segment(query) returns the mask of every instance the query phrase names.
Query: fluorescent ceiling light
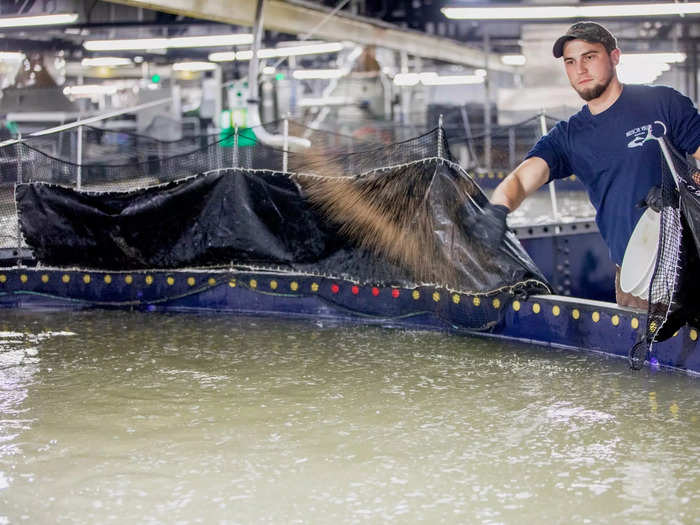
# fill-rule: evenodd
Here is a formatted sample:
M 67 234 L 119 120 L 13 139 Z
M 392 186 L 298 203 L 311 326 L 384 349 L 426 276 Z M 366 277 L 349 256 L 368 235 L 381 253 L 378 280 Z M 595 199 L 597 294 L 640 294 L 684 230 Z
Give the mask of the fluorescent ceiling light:
M 420 80 L 419 74 L 415 73 L 400 73 L 396 74 L 393 81 L 395 85 L 400 86 L 413 86 L 418 84 Z
M 41 15 L 36 16 L 14 17 L 4 17 L 0 18 L 0 28 L 21 27 L 34 26 L 70 24 L 74 23 L 78 18 L 78 13 L 67 13 L 65 14 Z
M 224 52 L 216 52 L 209 54 L 208 59 L 209 61 L 213 62 L 234 61 L 236 58 L 236 52 L 232 51 L 228 51 Z
M 167 47 L 172 48 L 207 47 L 217 47 L 243 45 L 247 45 L 253 43 L 253 34 L 242 33 L 240 34 L 208 35 L 204 36 L 197 36 L 169 38 Z
M 456 85 L 479 84 L 484 82 L 484 76 L 475 74 L 473 75 L 453 75 L 441 76 L 434 72 L 425 72 L 421 73 L 403 73 L 395 75 L 393 82 L 398 86 L 414 86 L 420 83 L 426 86 L 447 85 Z
M 93 58 L 85 58 L 81 60 L 81 67 L 112 67 L 125 66 L 132 65 L 132 61 L 128 58 L 116 57 L 97 57 Z
M 346 73 L 341 69 L 320 69 L 316 70 L 297 70 L 293 72 L 293 77 L 300 80 L 305 79 L 336 79 L 341 77 Z
M 501 62 L 505 65 L 516 66 L 520 66 L 525 65 L 526 61 L 526 56 L 519 54 L 512 55 L 501 55 Z
M 621 62 L 633 60 L 643 63 L 680 63 L 685 62 L 687 56 L 685 53 L 675 52 L 659 52 L 657 53 L 651 52 L 649 53 L 622 53 L 620 58 Z
M 23 60 L 25 56 L 22 52 L 0 52 L 0 62 L 17 62 Z
M 617 17 L 642 17 L 693 14 L 700 14 L 700 2 L 689 2 L 687 3 L 653 3 L 631 4 L 593 4 L 570 6 L 553 5 L 549 6 L 536 5 L 526 6 L 461 7 L 447 7 L 440 9 L 447 18 L 456 19 L 490 19 L 494 20 L 537 19 L 600 18 Z
M 167 39 L 163 38 L 149 38 L 147 39 L 133 39 L 111 40 L 98 40 L 86 41 L 82 44 L 84 48 L 91 51 L 136 50 L 167 49 Z
M 115 94 L 117 91 L 117 87 L 112 85 L 95 85 L 83 84 L 85 85 L 68 86 L 63 89 L 63 93 L 68 96 L 81 97 L 106 94 Z
M 204 62 L 192 61 L 190 62 L 186 62 L 174 63 L 172 67 L 174 71 L 187 71 L 191 72 L 202 71 L 208 71 L 216 69 L 217 65 L 211 62 Z
M 354 100 L 346 97 L 339 96 L 335 97 L 329 97 L 311 98 L 301 99 L 298 104 L 299 107 L 331 106 L 346 106 L 352 104 L 354 104 Z
M 484 83 L 484 77 L 476 75 L 458 75 L 442 76 L 434 75 L 436 76 L 421 77 L 421 83 L 426 86 L 449 85 L 458 85 L 479 84 Z
M 664 72 L 670 70 L 670 63 L 683 63 L 686 59 L 685 53 L 671 53 L 625 53 L 621 55 L 619 64 L 616 69 L 619 80 L 624 83 L 634 83 L 645 84 L 650 83 L 657 79 Z
M 86 50 L 95 51 L 137 50 L 201 47 L 209 47 L 243 45 L 252 43 L 252 34 L 225 34 L 223 35 L 213 35 L 167 38 L 128 39 L 116 40 L 87 40 L 83 44 Z
M 258 58 L 262 59 L 317 54 L 331 53 L 341 51 L 344 47 L 342 43 L 324 43 L 322 44 L 315 44 L 292 46 L 277 48 L 260 49 L 258 52 Z M 236 60 L 250 60 L 252 57 L 252 50 L 236 52 Z

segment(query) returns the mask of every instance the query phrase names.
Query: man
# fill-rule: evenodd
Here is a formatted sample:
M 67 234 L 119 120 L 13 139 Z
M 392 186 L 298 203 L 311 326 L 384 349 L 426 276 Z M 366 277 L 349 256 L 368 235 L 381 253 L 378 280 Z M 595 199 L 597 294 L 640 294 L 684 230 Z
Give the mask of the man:
M 500 244 L 506 228 L 506 215 L 544 184 L 575 173 L 584 185 L 596 210 L 596 222 L 617 266 L 616 287 L 617 303 L 623 306 L 645 307 L 645 302 L 621 291 L 619 285 L 619 271 L 628 241 L 644 209 L 638 205 L 642 201 L 655 209 L 672 203 L 662 202 L 660 188 L 663 162 L 655 136 L 665 133 L 675 148 L 700 160 L 700 115 L 690 100 L 673 89 L 663 86 L 624 85 L 617 79 L 616 68 L 621 56 L 614 36 L 601 25 L 589 21 L 573 24 L 553 45 L 554 58 L 563 57 L 565 70 L 572 87 L 587 104 L 567 121 L 560 122 L 532 148 L 522 163 L 496 188 L 484 213 L 473 226 L 473 235 L 491 246 Z

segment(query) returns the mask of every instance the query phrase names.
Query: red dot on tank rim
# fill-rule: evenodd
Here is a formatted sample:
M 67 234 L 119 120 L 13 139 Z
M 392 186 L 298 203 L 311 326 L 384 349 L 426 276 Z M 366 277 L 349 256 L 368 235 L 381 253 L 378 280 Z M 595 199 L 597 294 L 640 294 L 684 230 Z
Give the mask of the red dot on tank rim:
M 394 298 L 398 298 L 400 295 L 400 291 L 397 289 L 392 289 L 392 297 Z
M 377 296 L 379 295 L 379 289 L 377 287 L 373 287 L 372 290 L 372 295 L 376 297 Z
M 340 288 L 339 287 L 337 284 L 332 284 L 331 289 L 332 293 L 336 294 L 338 293 Z
M 351 290 L 354 295 L 357 295 L 359 292 L 359 287 L 355 285 L 353 286 L 352 286 Z

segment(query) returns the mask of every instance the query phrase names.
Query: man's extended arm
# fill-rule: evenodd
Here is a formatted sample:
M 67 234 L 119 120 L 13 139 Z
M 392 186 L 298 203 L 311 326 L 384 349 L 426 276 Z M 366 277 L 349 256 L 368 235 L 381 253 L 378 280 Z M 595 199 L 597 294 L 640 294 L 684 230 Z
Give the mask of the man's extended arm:
M 495 190 L 491 198 L 492 205 L 504 205 L 509 211 L 513 211 L 518 208 L 525 198 L 529 196 L 547 182 L 549 178 L 549 167 L 545 161 L 538 157 L 532 157 L 525 160 L 500 183 Z

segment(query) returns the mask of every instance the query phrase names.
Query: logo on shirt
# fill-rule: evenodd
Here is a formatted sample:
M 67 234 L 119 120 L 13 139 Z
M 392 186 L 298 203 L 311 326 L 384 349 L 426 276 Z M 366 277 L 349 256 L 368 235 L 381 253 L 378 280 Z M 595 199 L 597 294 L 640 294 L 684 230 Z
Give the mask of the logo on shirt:
M 664 123 L 660 121 L 656 121 L 652 124 L 649 124 L 637 127 L 626 132 L 626 137 L 628 138 L 632 137 L 627 146 L 629 148 L 641 147 L 647 141 L 662 137 L 666 134 L 666 127 Z

